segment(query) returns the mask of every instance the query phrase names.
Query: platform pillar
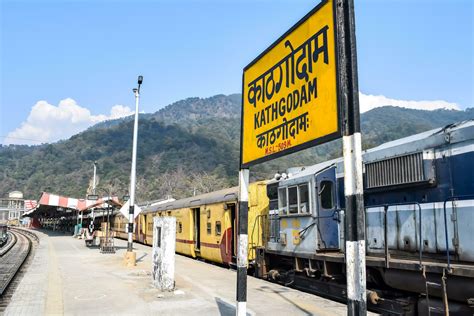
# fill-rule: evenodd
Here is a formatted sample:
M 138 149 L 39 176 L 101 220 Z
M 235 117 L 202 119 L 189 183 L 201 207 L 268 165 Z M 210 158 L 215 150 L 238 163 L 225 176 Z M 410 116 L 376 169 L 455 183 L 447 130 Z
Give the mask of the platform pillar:
M 154 217 L 153 234 L 152 265 L 153 286 L 163 291 L 172 291 L 175 287 L 175 266 L 176 232 L 176 217 Z

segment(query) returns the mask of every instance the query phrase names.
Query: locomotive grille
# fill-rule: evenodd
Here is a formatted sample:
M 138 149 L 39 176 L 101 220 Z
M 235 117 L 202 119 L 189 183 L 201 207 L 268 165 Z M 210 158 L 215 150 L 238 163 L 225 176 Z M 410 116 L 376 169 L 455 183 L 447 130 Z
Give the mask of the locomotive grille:
M 414 183 L 427 181 L 424 170 L 423 151 L 411 154 L 392 158 L 369 163 L 365 164 L 366 178 L 366 189 L 397 185 Z

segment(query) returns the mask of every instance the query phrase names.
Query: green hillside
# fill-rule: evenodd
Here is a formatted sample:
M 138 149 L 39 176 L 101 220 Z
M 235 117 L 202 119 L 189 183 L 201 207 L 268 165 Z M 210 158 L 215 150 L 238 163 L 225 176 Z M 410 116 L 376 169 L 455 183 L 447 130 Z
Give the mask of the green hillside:
M 236 94 L 227 96 L 219 95 L 206 99 L 190 98 L 172 104 L 153 114 L 140 115 L 137 173 L 137 197 L 139 201 L 156 199 L 171 195 L 176 198 L 202 193 L 237 184 L 239 155 L 240 111 L 241 96 Z M 4 195 L 13 190 L 22 190 L 27 198 L 37 198 L 42 191 L 77 197 L 84 197 L 91 182 L 93 161 L 98 161 L 99 187 L 107 189 L 120 196 L 127 193 L 130 173 L 133 122 L 130 117 L 98 124 L 64 141 L 40 146 L 29 146 L 13 145 L 0 147 L 0 195 Z M 458 121 L 474 118 L 474 110 L 459 111 L 445 110 L 429 111 L 411 110 L 388 106 L 362 113 L 363 148 L 372 147 L 384 142 L 414 134 Z M 339 156 L 341 152 L 341 141 L 336 141 L 265 163 L 251 169 L 252 180 L 271 177 L 276 171 L 282 171 L 291 166 L 308 165 Z

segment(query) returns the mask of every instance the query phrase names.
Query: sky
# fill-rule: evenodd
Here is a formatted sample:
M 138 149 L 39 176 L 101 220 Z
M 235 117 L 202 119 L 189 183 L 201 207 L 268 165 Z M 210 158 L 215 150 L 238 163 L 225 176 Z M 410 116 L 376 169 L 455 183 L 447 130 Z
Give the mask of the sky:
M 316 5 L 320 1 L 298 0 L 187 1 L 177 0 L 62 0 L 0 0 L 0 143 L 36 144 L 64 139 L 100 121 L 132 114 L 135 100 L 132 91 L 138 75 L 145 76 L 141 92 L 140 111 L 151 113 L 175 101 L 190 97 L 207 97 L 217 94 L 241 93 L 242 69 L 260 53 Z M 388 104 L 412 108 L 431 109 L 441 108 L 462 109 L 474 106 L 474 2 L 470 0 L 355 0 L 357 46 L 361 111 Z

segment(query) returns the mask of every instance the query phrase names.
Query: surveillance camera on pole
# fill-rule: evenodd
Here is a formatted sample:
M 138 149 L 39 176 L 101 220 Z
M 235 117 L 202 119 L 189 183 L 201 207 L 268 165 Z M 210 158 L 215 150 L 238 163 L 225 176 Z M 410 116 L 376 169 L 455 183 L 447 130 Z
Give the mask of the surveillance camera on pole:
M 139 104 L 140 91 L 140 87 L 143 82 L 143 76 L 138 76 L 138 87 L 133 89 L 133 92 L 135 96 L 135 114 L 134 121 L 133 138 L 132 161 L 131 171 L 130 188 L 130 205 L 129 212 L 128 235 L 128 244 L 127 251 L 125 257 L 126 264 L 129 266 L 134 266 L 136 263 L 136 254 L 133 250 L 133 229 L 134 219 L 135 197 L 136 173 L 136 167 L 137 145 L 138 122 Z

